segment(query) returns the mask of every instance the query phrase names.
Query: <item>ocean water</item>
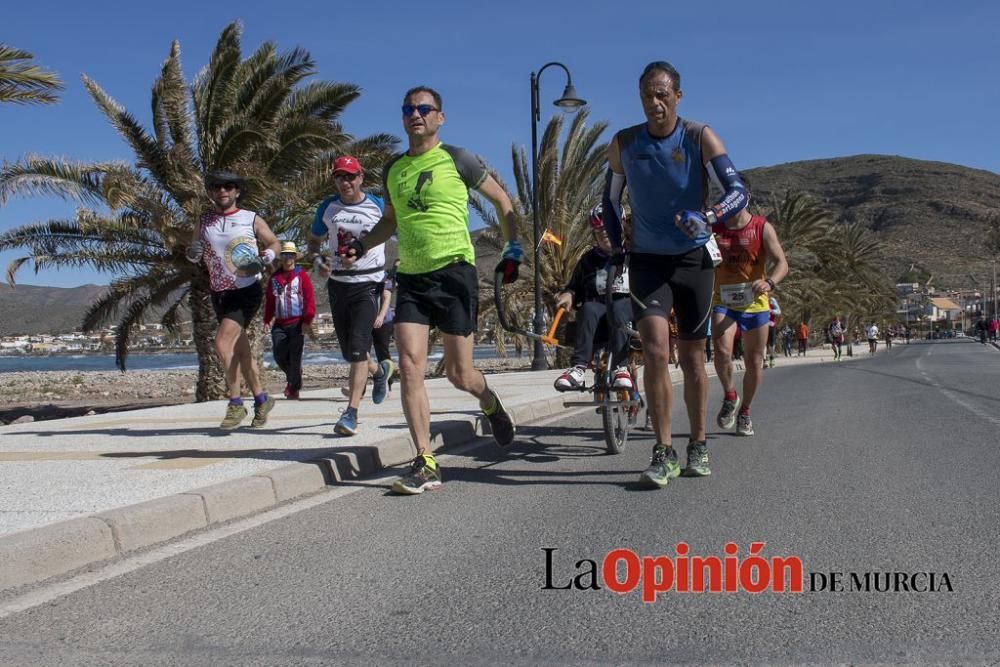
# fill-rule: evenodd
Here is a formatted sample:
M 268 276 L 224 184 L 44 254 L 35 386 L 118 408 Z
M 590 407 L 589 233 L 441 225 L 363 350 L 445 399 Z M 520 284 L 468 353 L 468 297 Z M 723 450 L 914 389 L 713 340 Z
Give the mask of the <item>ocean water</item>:
M 34 356 L 30 355 L 8 355 L 0 356 L 0 373 L 8 372 L 57 371 L 115 371 L 114 355 L 76 354 L 69 355 Z M 192 353 L 169 353 L 167 354 L 130 354 L 126 364 L 129 370 L 197 370 L 197 356 Z M 346 364 L 336 350 L 306 350 L 303 356 L 303 365 L 339 365 Z M 478 345 L 474 350 L 474 359 L 492 359 L 496 357 L 493 345 Z M 441 359 L 443 353 L 439 350 L 429 355 L 429 360 L 433 362 Z M 274 366 L 273 356 L 267 351 L 264 357 L 266 365 Z

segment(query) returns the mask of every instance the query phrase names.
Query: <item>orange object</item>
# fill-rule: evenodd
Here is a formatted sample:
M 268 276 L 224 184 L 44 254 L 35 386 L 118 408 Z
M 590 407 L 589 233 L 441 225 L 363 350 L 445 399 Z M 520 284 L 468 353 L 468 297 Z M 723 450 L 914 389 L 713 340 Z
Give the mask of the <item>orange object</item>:
M 541 337 L 540 340 L 544 343 L 550 345 L 557 345 L 558 341 L 555 337 L 557 327 L 561 318 L 565 312 L 565 308 L 560 307 L 557 311 L 547 335 Z

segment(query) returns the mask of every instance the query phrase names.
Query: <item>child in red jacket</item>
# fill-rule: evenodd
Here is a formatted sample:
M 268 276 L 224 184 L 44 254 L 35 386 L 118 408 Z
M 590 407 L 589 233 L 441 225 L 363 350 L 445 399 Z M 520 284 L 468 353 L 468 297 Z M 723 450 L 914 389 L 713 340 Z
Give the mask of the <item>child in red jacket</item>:
M 264 332 L 271 332 L 274 360 L 286 375 L 285 398 L 298 399 L 302 383 L 302 358 L 304 343 L 303 329 L 308 330 L 312 338 L 312 322 L 315 315 L 315 300 L 313 286 L 307 272 L 296 265 L 297 249 L 293 242 L 283 242 L 281 250 L 281 267 L 269 280 L 266 292 L 264 318 Z

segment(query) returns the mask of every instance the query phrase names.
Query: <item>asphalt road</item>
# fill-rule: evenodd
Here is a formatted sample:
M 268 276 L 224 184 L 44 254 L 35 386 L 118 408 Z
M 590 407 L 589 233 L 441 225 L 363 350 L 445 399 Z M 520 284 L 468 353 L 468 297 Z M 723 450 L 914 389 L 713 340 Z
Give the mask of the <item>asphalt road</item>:
M 742 438 L 711 428 L 712 476 L 675 480 L 663 491 L 641 491 L 635 482 L 648 460 L 652 439 L 642 432 L 619 457 L 604 455 L 598 415 L 582 411 L 550 424 L 521 427 L 521 444 L 503 458 L 487 443 L 445 459 L 445 487 L 418 497 L 392 497 L 385 480 L 330 494 L 330 500 L 117 576 L 0 620 L 0 664 L 9 665 L 535 664 L 613 664 L 687 662 L 995 662 L 1000 660 L 1000 567 L 998 563 L 1000 478 L 1000 352 L 966 340 L 905 345 L 861 362 L 770 369 L 754 409 L 755 438 Z M 800 557 L 806 582 L 802 593 L 663 593 L 652 603 L 643 603 L 640 591 L 620 595 L 608 590 L 544 590 L 547 569 L 554 586 L 591 582 L 585 558 L 599 562 L 612 549 L 627 548 L 642 556 L 672 556 L 682 540 L 693 555 L 722 556 L 725 543 L 737 543 L 742 558 L 753 541 L 767 542 L 762 555 Z M 934 572 L 940 591 L 811 591 L 812 572 L 863 576 L 868 572 Z M 712 416 L 721 396 L 713 378 Z

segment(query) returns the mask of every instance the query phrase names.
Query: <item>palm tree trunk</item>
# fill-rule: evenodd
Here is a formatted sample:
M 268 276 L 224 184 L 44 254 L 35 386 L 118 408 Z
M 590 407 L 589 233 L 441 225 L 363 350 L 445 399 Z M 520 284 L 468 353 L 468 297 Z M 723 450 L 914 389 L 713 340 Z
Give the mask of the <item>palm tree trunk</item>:
M 204 275 L 193 279 L 189 297 L 189 305 L 192 318 L 193 338 L 198 358 L 198 377 L 195 400 L 201 402 L 226 398 L 226 387 L 224 373 L 215 351 L 214 342 L 217 325 L 211 301 L 211 295 Z

